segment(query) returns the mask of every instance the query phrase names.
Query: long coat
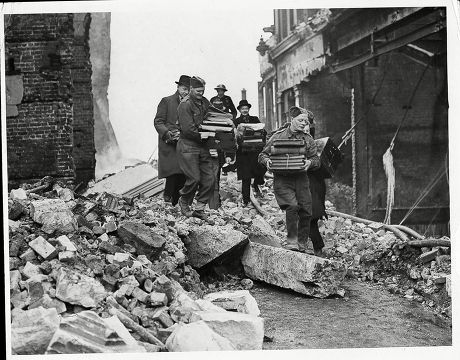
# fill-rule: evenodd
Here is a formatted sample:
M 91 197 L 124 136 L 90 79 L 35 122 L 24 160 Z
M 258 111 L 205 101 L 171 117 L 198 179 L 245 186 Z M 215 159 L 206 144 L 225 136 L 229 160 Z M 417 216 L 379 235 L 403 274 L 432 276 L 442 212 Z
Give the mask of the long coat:
M 312 200 L 312 219 L 319 219 L 327 216 L 325 209 L 325 204 L 326 186 L 325 179 L 321 176 L 317 174 L 320 173 L 316 170 L 308 171 L 307 174 L 309 179 L 311 196 Z
M 175 129 L 179 129 L 178 122 L 178 113 L 177 109 L 180 102 L 179 93 L 177 92 L 170 96 L 162 98 L 158 106 L 156 115 L 154 121 L 154 126 L 158 133 L 158 178 L 164 178 L 176 174 L 182 173 L 179 166 L 176 154 L 176 144 L 169 144 L 164 141 L 164 138 L 167 132 Z
M 239 147 L 236 153 L 236 160 L 237 174 L 238 180 L 246 179 L 250 178 L 263 177 L 266 170 L 265 166 L 259 164 L 258 159 L 259 152 L 242 152 L 241 147 Z M 260 123 L 259 117 L 247 115 L 246 117 L 242 116 L 238 117 L 234 121 L 235 126 L 238 127 L 239 124 L 244 123 Z

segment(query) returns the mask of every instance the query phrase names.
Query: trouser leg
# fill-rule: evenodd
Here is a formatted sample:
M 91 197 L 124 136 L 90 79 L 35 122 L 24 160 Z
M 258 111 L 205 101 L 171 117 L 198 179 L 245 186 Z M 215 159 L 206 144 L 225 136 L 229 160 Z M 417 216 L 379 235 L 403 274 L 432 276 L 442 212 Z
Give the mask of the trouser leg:
M 293 205 L 286 207 L 286 222 L 287 236 L 287 240 L 288 244 L 290 244 L 297 245 L 298 239 L 298 224 L 299 220 L 298 211 L 298 206 L 291 206 Z
M 185 177 L 185 181 L 184 185 L 179 192 L 181 197 L 187 202 L 191 204 L 198 188 L 200 183 L 200 153 L 199 149 L 191 149 L 190 147 L 186 146 L 179 140 L 177 147 L 177 152 L 179 165 Z
M 197 201 L 202 203 L 207 204 L 211 195 L 212 195 L 214 191 L 215 179 L 215 175 L 213 171 L 212 157 L 207 149 L 201 149 L 199 156 L 199 179 L 198 193 L 196 197 Z
M 174 185 L 171 196 L 172 200 L 171 199 L 172 205 L 176 205 L 180 196 L 180 189 L 184 186 L 186 179 L 184 174 L 175 174 L 174 177 Z
M 320 219 L 312 219 L 310 222 L 310 238 L 312 242 L 314 250 L 321 250 L 324 246 L 324 242 L 321 235 L 319 230 L 318 221 Z
M 299 246 L 302 248 L 306 248 L 308 239 L 310 232 L 310 223 L 312 212 L 312 204 L 311 195 L 309 187 L 309 182 L 308 178 L 306 174 L 302 174 L 296 178 L 296 195 L 298 200 L 299 210 L 298 212 L 299 216 L 299 223 L 298 227 L 299 235 Z
M 171 197 L 172 198 L 176 181 L 175 176 L 175 175 L 171 175 L 165 178 L 165 188 L 163 194 L 165 201 L 170 201 Z
M 250 192 L 251 178 L 246 178 L 242 179 L 242 199 L 244 203 L 249 203 L 250 199 Z

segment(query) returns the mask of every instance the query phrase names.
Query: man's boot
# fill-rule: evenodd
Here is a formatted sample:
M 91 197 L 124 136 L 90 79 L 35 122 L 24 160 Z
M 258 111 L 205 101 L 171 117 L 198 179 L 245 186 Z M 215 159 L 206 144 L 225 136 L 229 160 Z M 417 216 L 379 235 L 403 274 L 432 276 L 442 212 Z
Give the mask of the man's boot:
M 180 197 L 178 202 L 182 214 L 187 217 L 191 217 L 192 216 L 192 212 L 189 205 L 187 200 L 186 200 L 182 197 Z
M 210 225 L 214 225 L 215 224 L 213 220 L 210 220 L 208 216 L 207 215 L 204 210 L 194 210 L 192 214 L 192 216 L 200 219 L 206 222 Z
M 207 214 L 205 212 L 206 203 L 205 203 L 198 201 L 197 202 L 195 208 L 195 209 L 192 214 L 192 216 L 200 219 L 206 222 L 211 225 L 214 225 L 214 222 L 208 218 Z

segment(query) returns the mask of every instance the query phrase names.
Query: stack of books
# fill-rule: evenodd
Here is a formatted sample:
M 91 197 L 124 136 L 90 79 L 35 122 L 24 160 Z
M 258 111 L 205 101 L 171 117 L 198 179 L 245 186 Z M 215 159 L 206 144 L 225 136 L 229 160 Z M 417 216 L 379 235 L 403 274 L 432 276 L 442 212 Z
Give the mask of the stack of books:
M 270 159 L 272 162 L 271 170 L 276 173 L 293 173 L 305 170 L 306 158 L 305 147 L 305 143 L 303 139 L 275 139 L 270 150 Z
M 243 128 L 242 131 L 242 139 L 241 148 L 242 152 L 260 152 L 264 148 L 266 141 L 266 133 L 264 129 L 265 125 L 266 124 L 260 123 L 254 124 L 241 124 Z

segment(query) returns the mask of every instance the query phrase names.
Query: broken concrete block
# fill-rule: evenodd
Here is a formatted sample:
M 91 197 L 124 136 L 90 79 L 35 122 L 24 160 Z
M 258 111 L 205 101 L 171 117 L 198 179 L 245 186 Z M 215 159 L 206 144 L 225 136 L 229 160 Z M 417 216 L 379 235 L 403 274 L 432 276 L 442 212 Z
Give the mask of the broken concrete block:
M 226 310 L 239 312 L 256 316 L 260 316 L 260 311 L 258 307 L 257 303 L 253 296 L 250 294 L 248 290 L 237 290 L 235 291 L 222 291 L 220 292 L 207 294 L 203 299 L 211 301 L 214 304 Z
M 165 293 L 151 292 L 149 295 L 149 300 L 151 305 L 154 306 L 166 306 L 168 302 L 168 299 Z
M 63 252 L 59 252 L 58 257 L 59 261 L 65 263 L 70 263 L 74 261 L 76 257 L 76 253 L 72 251 L 61 251 Z
M 429 262 L 436 259 L 437 256 L 439 251 L 438 249 L 434 249 L 434 250 L 429 251 L 421 254 L 419 257 L 419 261 L 424 264 L 425 263 Z
M 28 278 L 32 278 L 33 276 L 42 274 L 42 273 L 39 267 L 29 262 L 27 262 L 22 272 L 25 277 Z
M 181 322 L 188 323 L 194 311 L 202 311 L 199 305 L 185 293 L 181 293 L 176 296 L 174 301 L 170 304 L 169 311 L 172 319 L 176 322 Z
M 44 288 L 42 282 L 39 277 L 41 275 L 39 275 L 26 281 L 26 286 L 28 293 L 29 299 L 29 303 L 32 303 L 42 298 L 45 293 Z M 36 280 L 33 279 L 36 278 Z
M 117 232 L 122 241 L 135 247 L 138 254 L 141 255 L 145 255 L 152 261 L 158 258 L 166 243 L 165 238 L 155 233 L 146 225 L 138 223 L 126 221 L 121 224 L 118 229 Z
M 10 194 L 10 198 L 14 200 L 27 200 L 28 196 L 26 191 L 24 189 L 20 188 L 16 189 L 11 190 Z
M 53 188 L 56 192 L 61 200 L 67 202 L 75 199 L 73 191 L 67 188 L 63 188 L 60 186 L 56 184 L 53 187 Z
M 62 319 L 58 329 L 52 338 L 46 351 L 46 354 L 64 354 L 87 353 L 137 352 L 145 352 L 145 349 L 135 343 L 130 335 L 126 341 L 127 333 L 121 329 L 125 327 L 121 324 L 115 325 L 113 320 L 108 320 L 109 324 L 100 317 L 94 311 L 83 311 L 76 314 Z M 117 327 L 118 331 L 115 330 L 111 327 Z M 123 333 L 120 336 L 119 332 Z
M 103 229 L 104 229 L 106 233 L 111 233 L 116 231 L 117 230 L 117 226 L 115 222 L 111 221 L 109 221 L 103 225 Z
M 193 313 L 191 322 L 203 320 L 214 332 L 228 339 L 234 345 L 237 350 L 261 350 L 262 348 L 264 333 L 264 322 L 262 318 L 256 316 L 234 312 L 208 312 L 202 311 Z
M 114 254 L 114 259 L 113 259 L 115 264 L 122 264 L 126 262 L 130 259 L 130 254 L 128 253 L 120 253 L 118 252 Z
M 17 257 L 9 257 L 9 270 L 12 270 L 17 269 L 22 265 L 23 261 Z
M 175 259 L 176 259 L 178 264 L 182 264 L 185 263 L 186 259 L 186 258 L 185 254 L 181 251 L 176 251 L 174 254 Z
M 137 287 L 141 286 L 134 275 L 129 275 L 119 280 L 119 282 L 120 284 L 130 286 L 134 288 Z
M 248 240 L 246 235 L 239 231 L 233 229 L 232 225 L 220 226 L 203 225 L 192 229 L 184 242 L 187 249 L 188 261 L 190 265 L 196 268 L 200 268 L 218 259 L 222 259 L 232 251 L 241 248 L 247 244 Z
M 105 233 L 105 230 L 101 227 L 103 226 L 95 226 L 93 227 L 92 228 L 92 232 L 96 235 L 101 235 Z
M 107 295 L 105 290 L 102 284 L 93 278 L 65 268 L 60 268 L 57 275 L 56 292 L 56 297 L 61 300 L 76 305 L 80 305 L 87 308 L 96 307 L 100 301 L 102 301 Z
M 28 310 L 18 314 L 15 316 L 11 325 L 11 339 L 12 353 L 19 355 L 35 355 L 44 354 L 53 336 L 59 325 L 59 316 L 55 308 L 47 309 L 40 307 L 39 308 Z
M 249 239 L 251 242 L 255 242 L 260 244 L 272 246 L 277 247 L 281 247 L 281 239 L 277 236 L 275 232 L 271 226 L 264 218 L 258 215 L 252 220 L 252 226 L 251 231 L 249 235 Z
M 42 230 L 47 233 L 50 234 L 57 230 L 63 233 L 74 233 L 78 228 L 78 224 L 73 214 L 69 209 L 65 202 L 60 199 L 46 199 L 40 200 L 32 201 L 30 209 L 30 215 L 35 222 L 43 225 Z
M 64 247 L 66 251 L 72 251 L 76 252 L 77 250 L 76 246 L 73 243 L 66 235 L 62 235 L 57 238 L 57 242 L 63 247 Z
M 235 348 L 230 341 L 215 332 L 203 321 L 198 321 L 190 324 L 179 324 L 168 338 L 166 345 L 168 351 L 173 352 L 198 351 L 228 351 L 235 350 Z
M 30 248 L 24 252 L 24 253 L 19 256 L 19 258 L 25 261 L 29 261 L 29 262 L 34 260 L 37 259 L 37 256 L 35 252 Z
M 168 298 L 169 302 L 173 301 L 177 295 L 181 293 L 185 293 L 185 291 L 182 287 L 176 280 L 170 279 L 164 275 L 160 275 L 153 283 L 153 290 L 160 293 L 165 293 Z
M 203 299 L 198 299 L 194 301 L 200 306 L 200 307 L 203 311 L 212 312 L 225 312 L 226 310 L 219 306 L 213 304 L 211 301 Z
M 19 230 L 21 223 L 20 221 L 14 221 L 9 219 L 8 223 L 9 225 L 9 230 L 14 233 L 15 232 Z
M 29 299 L 27 290 L 21 291 L 18 289 L 11 291 L 10 297 L 10 301 L 14 308 L 22 309 L 29 305 Z
M 67 310 L 65 303 L 55 298 L 51 298 L 48 294 L 44 294 L 41 298 L 34 302 L 29 305 L 29 309 L 38 308 L 38 307 L 42 307 L 46 309 L 55 308 L 58 314 L 60 314 L 66 312 Z
M 138 287 L 135 287 L 132 292 L 132 296 L 137 299 L 141 302 L 145 304 L 150 302 L 150 298 L 149 294 Z
M 451 297 L 451 274 L 450 274 L 446 276 L 446 290 L 449 297 Z
M 48 242 L 41 236 L 40 236 L 35 239 L 29 242 L 29 246 L 45 260 L 50 260 L 55 257 L 56 257 L 57 253 L 57 249 Z
M 17 220 L 24 214 L 26 210 L 25 208 L 20 202 L 16 201 L 9 201 L 8 204 L 8 219 L 13 220 L 13 221 Z
M 174 323 L 171 317 L 168 313 L 168 308 L 166 307 L 161 307 L 157 309 L 155 309 L 155 311 L 152 315 L 152 319 L 158 321 L 163 324 L 166 328 L 172 326 Z
M 346 272 L 345 266 L 341 263 L 303 253 L 288 250 L 254 243 L 250 243 L 247 247 L 242 258 L 242 262 L 246 276 L 256 280 L 260 280 L 281 287 L 293 290 L 306 295 L 322 298 L 335 294 L 343 296 L 344 292 L 340 286 L 345 276 Z
M 19 288 L 19 283 L 21 280 L 21 273 L 18 271 L 20 270 L 12 270 L 14 271 L 10 271 L 10 290 L 18 290 Z

